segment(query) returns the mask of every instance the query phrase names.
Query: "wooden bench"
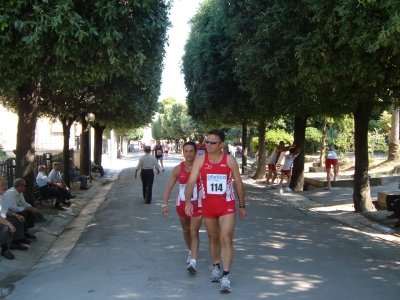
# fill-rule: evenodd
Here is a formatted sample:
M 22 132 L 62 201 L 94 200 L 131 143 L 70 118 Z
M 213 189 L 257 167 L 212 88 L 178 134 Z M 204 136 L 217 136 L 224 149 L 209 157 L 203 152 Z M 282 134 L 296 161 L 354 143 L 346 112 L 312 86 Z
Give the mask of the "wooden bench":
M 46 202 L 50 200 L 53 207 L 53 200 L 57 198 L 57 196 L 55 195 L 47 196 L 43 196 L 37 184 L 35 182 L 34 187 L 34 192 L 35 202 L 39 202 L 41 206 L 42 205 L 42 201 L 46 201 Z

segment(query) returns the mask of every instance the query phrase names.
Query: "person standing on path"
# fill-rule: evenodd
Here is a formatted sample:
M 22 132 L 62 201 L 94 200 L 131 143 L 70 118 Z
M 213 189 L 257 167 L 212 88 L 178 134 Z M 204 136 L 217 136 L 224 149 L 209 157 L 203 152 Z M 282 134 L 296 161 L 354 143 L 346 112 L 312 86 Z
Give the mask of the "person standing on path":
M 203 216 L 209 238 L 209 249 L 213 264 L 213 269 L 210 278 L 211 282 L 221 282 L 220 290 L 223 292 L 231 292 L 230 275 L 230 269 L 232 262 L 234 253 L 233 244 L 233 236 L 236 218 L 236 203 L 233 185 L 234 183 L 239 200 L 239 216 L 242 221 L 246 216 L 245 204 L 244 200 L 245 194 L 243 183 L 239 172 L 239 168 L 235 158 L 222 151 L 224 146 L 225 134 L 221 130 L 215 129 L 208 132 L 206 141 L 207 153 L 196 158 L 192 168 L 190 177 L 186 184 L 185 193 L 185 198 L 186 204 L 185 211 L 188 216 L 193 216 L 194 210 L 191 201 L 194 186 L 200 175 L 200 192 L 203 198 L 202 205 Z M 221 273 L 220 261 L 222 261 L 223 268 L 222 279 Z
M 282 152 L 286 152 L 291 148 L 289 147 L 285 147 L 285 143 L 282 141 L 280 141 L 277 147 L 272 151 L 271 155 L 267 164 L 268 170 L 268 172 L 266 182 L 266 188 L 269 189 L 277 188 L 273 184 L 277 176 L 277 171 L 276 166 L 278 162 L 280 156 Z M 272 178 L 271 185 L 270 183 L 270 179 Z
M 326 171 L 327 175 L 327 186 L 324 188 L 327 190 L 331 190 L 331 167 L 333 166 L 334 171 L 333 180 L 333 181 L 337 181 L 337 179 L 339 171 L 339 164 L 338 157 L 335 151 L 328 151 L 328 154 L 326 155 L 325 166 Z
M 289 153 L 285 154 L 284 161 L 284 163 L 281 169 L 281 173 L 279 186 L 280 190 L 280 194 L 283 194 L 283 183 L 284 177 L 286 174 L 287 178 L 287 186 L 285 190 L 286 192 L 290 192 L 293 190 L 288 186 L 290 185 L 292 168 L 293 163 L 294 159 L 298 156 L 300 152 L 300 148 L 299 147 L 295 147 L 295 144 L 293 144 L 293 148 L 289 149 Z
M 204 142 L 204 138 L 203 135 L 199 135 L 198 138 L 198 142 L 196 146 L 197 146 L 197 156 L 204 155 L 206 152 L 206 146 Z
M 144 149 L 145 154 L 140 158 L 135 171 L 134 176 L 135 180 L 137 178 L 137 174 L 139 170 L 141 171 L 140 175 L 142 182 L 143 199 L 145 204 L 151 204 L 152 196 L 152 188 L 154 180 L 154 168 L 156 168 L 157 176 L 160 172 L 160 167 L 156 158 L 150 154 L 151 152 L 151 146 L 145 146 Z
M 152 155 L 156 157 L 157 161 L 159 161 L 160 164 L 162 169 L 163 169 L 162 172 L 164 172 L 165 171 L 163 165 L 163 148 L 160 143 L 160 141 L 157 141 L 156 144 L 153 149 L 152 154 Z
M 168 203 L 172 190 L 178 180 L 178 191 L 176 199 L 176 211 L 179 217 L 182 227 L 185 242 L 189 251 L 187 262 L 187 270 L 192 274 L 196 272 L 196 264 L 199 248 L 199 232 L 202 222 L 202 209 L 201 196 L 199 192 L 199 179 L 195 184 L 192 193 L 191 202 L 193 206 L 193 213 L 192 217 L 188 217 L 185 212 L 185 197 L 184 192 L 186 183 L 189 178 L 196 155 L 196 144 L 193 142 L 186 142 L 183 146 L 183 153 L 184 161 L 174 167 L 170 178 L 164 192 L 162 208 L 162 215 L 167 218 L 169 216 Z

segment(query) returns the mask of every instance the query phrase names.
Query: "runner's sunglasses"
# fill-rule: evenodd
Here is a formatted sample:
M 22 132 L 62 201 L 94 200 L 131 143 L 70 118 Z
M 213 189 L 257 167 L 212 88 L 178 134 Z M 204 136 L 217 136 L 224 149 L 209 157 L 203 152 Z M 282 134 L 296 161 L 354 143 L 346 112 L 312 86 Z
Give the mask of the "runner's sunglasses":
M 206 144 L 210 144 L 214 145 L 218 142 L 221 142 L 218 140 L 208 140 L 208 138 L 205 142 Z

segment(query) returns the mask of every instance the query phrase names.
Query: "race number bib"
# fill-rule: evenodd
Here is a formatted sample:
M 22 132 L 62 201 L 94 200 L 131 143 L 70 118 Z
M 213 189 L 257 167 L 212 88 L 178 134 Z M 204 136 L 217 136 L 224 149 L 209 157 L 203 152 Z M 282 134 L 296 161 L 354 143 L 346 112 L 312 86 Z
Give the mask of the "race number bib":
M 219 174 L 208 174 L 207 177 L 207 193 L 209 194 L 213 194 L 220 195 L 226 193 L 227 183 L 227 175 Z
M 159 155 L 157 156 L 162 155 L 162 150 L 158 149 L 157 151 L 156 149 L 156 155 Z
M 186 184 L 180 184 L 180 187 L 179 196 L 182 201 L 185 201 L 185 190 Z M 198 200 L 197 189 L 197 184 L 195 184 L 194 187 L 191 199 L 191 201 L 196 201 Z
M 201 156 L 199 155 L 204 155 L 206 151 L 204 150 L 198 150 L 198 155 Z

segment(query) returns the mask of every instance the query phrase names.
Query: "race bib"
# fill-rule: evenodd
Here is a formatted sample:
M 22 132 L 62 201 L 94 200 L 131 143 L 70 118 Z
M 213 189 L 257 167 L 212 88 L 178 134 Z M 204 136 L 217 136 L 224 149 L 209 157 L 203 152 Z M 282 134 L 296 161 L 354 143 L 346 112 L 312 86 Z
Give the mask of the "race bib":
M 227 183 L 227 175 L 219 174 L 208 174 L 207 177 L 207 193 L 210 194 L 214 194 L 219 195 L 224 194 L 226 193 Z
M 186 184 L 180 184 L 179 187 L 180 187 L 179 196 L 182 201 L 185 201 L 185 190 Z M 191 201 L 196 201 L 198 200 L 197 189 L 197 184 L 195 184 L 194 187 L 191 199 Z
M 198 150 L 198 155 L 204 155 L 206 151 L 204 150 Z
M 156 150 L 156 155 L 162 155 L 162 150 L 158 150 L 160 149 Z

